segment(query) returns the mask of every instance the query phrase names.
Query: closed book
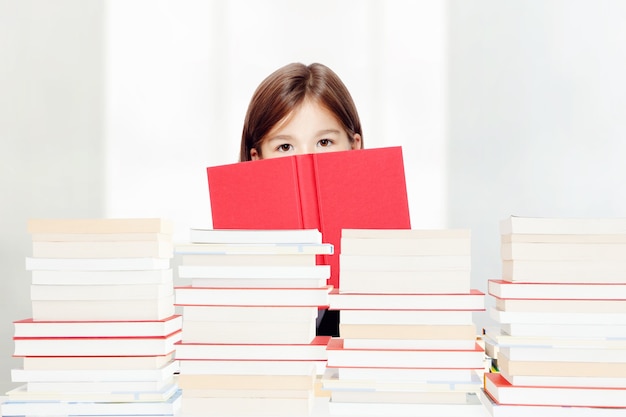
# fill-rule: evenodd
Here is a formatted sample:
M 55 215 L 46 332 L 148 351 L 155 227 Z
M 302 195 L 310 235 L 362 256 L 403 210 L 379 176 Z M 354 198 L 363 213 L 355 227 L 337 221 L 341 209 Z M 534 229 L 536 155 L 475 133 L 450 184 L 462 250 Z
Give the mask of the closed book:
M 413 349 L 422 350 L 471 350 L 476 345 L 475 337 L 462 339 L 461 338 L 447 339 L 401 339 L 379 338 L 343 338 L 344 349 L 385 349 L 394 350 L 392 349 L 409 350 Z
M 298 266 L 251 266 L 247 265 L 233 266 L 196 266 L 180 265 L 178 270 L 180 278 L 246 278 L 250 279 L 259 278 L 287 278 L 295 280 L 302 278 L 307 279 L 313 278 L 326 279 L 330 278 L 330 267 L 326 265 Z
M 166 401 L 177 392 L 178 387 L 172 380 L 169 384 L 161 388 L 152 390 L 143 390 L 125 391 L 119 388 L 114 388 L 108 391 L 64 391 L 57 389 L 46 391 L 29 391 L 27 385 L 22 385 L 7 392 L 8 401 L 22 401 L 27 402 L 50 401 L 50 400 L 72 402 L 123 402 L 138 403 Z
M 588 337 L 585 335 L 580 335 L 574 338 L 570 337 L 557 337 L 552 335 L 546 336 L 512 336 L 502 331 L 501 327 L 495 327 L 491 326 L 485 328 L 485 339 L 491 339 L 497 344 L 503 346 L 522 345 L 546 347 L 577 347 L 613 349 L 626 349 L 626 339 L 622 338 L 618 339 L 603 337 Z
M 465 403 L 390 403 L 383 402 L 381 403 L 337 402 L 329 401 L 329 413 L 334 416 L 348 416 L 371 417 L 387 416 L 402 417 L 429 416 L 464 417 L 485 417 L 485 411 L 484 407 L 476 395 L 467 394 L 467 399 Z
M 150 416 L 158 415 L 165 416 L 173 416 L 180 410 L 181 402 L 181 392 L 179 389 L 165 401 L 129 402 L 77 402 L 54 400 L 30 401 L 10 400 L 0 404 L 2 415 L 12 416 L 29 415 L 80 415 L 85 416 L 108 415 L 114 415 L 121 416 L 125 415 Z
M 265 306 L 197 306 L 187 305 L 182 307 L 183 314 L 186 320 L 193 321 L 217 321 L 221 320 L 225 321 L 264 322 L 272 321 L 277 322 L 299 322 L 306 321 L 317 318 L 319 309 L 315 306 L 275 307 L 269 308 Z
M 206 321 L 202 320 L 194 321 L 186 319 L 183 324 L 182 341 L 192 343 L 244 343 L 257 344 L 274 343 L 278 344 L 285 343 L 308 343 L 315 337 L 316 321 L 313 317 L 305 321 L 268 321 L 264 322 L 254 321 Z
M 500 234 L 555 234 L 560 235 L 611 234 L 626 234 L 626 218 L 560 218 L 538 217 L 511 216 L 500 221 Z
M 485 391 L 500 404 L 539 405 L 550 405 L 596 407 L 626 407 L 626 387 L 608 389 L 593 387 L 562 387 L 540 386 L 519 386 L 511 385 L 500 373 L 485 373 Z
M 501 243 L 501 259 L 506 260 L 564 260 L 577 261 L 584 260 L 595 261 L 614 260 L 618 261 L 624 259 L 626 255 L 626 243 L 551 243 L 519 242 L 512 242 L 510 243 Z
M 530 299 L 534 298 L 543 299 L 597 299 L 626 300 L 626 284 L 578 283 L 524 283 L 512 282 L 501 280 L 488 280 L 488 290 L 489 294 L 499 298 L 510 299 Z
M 128 392 L 132 391 L 137 392 L 156 391 L 160 392 L 176 384 L 173 373 L 169 378 L 141 381 L 74 381 L 28 382 L 25 385 L 27 391 L 31 393 L 42 393 L 48 395 L 55 395 L 61 393 L 93 393 Z
M 479 379 L 477 371 L 473 369 L 455 368 L 406 368 L 396 367 L 380 368 L 358 367 L 329 367 L 329 372 L 336 373 L 338 379 L 358 382 L 361 381 L 368 383 L 394 383 L 398 382 L 428 384 L 426 383 L 444 384 L 452 382 L 459 383 L 473 383 L 477 378 Z
M 512 311 L 502 311 L 492 306 L 489 311 L 490 317 L 499 323 L 545 324 L 549 323 L 554 324 L 589 325 L 589 324 L 602 325 L 626 325 L 626 313 L 574 313 L 576 312 L 565 313 L 553 312 L 555 313 Z
M 310 416 L 314 406 L 314 399 L 312 391 L 311 394 L 305 398 L 288 398 L 246 397 L 223 398 L 205 397 L 187 397 L 183 398 L 181 409 L 182 415 L 200 415 L 208 417 L 239 416 L 276 417 Z
M 406 324 L 352 324 L 340 323 L 339 328 L 340 337 L 344 338 L 385 339 L 454 339 L 465 339 L 474 340 L 476 336 L 475 324 L 455 325 Z
M 209 344 L 203 343 L 192 343 L 180 342 L 176 344 L 176 357 L 179 359 L 191 359 L 244 360 L 248 359 L 255 360 L 326 360 L 327 356 L 326 352 L 326 348 L 331 336 L 316 336 L 309 343 L 293 344 L 240 344 L 218 343 Z
M 21 358 L 23 370 L 54 370 L 58 371 L 79 370 L 87 370 L 88 372 L 102 370 L 116 370 L 120 371 L 129 370 L 133 371 L 146 370 L 153 370 L 161 368 L 171 362 L 174 356 L 173 352 L 164 355 L 144 356 L 102 356 L 98 357 L 78 356 L 67 357 L 51 356 L 44 356 L 38 357 L 30 356 Z
M 300 253 L 286 254 L 235 254 L 188 254 L 180 256 L 180 264 L 187 266 L 239 266 L 243 265 L 256 266 L 310 266 L 316 264 L 316 258 L 315 254 Z
M 173 295 L 173 285 L 168 283 L 164 284 L 146 284 L 124 285 L 45 285 L 33 284 L 30 288 L 30 296 L 31 300 L 127 300 L 135 300 L 156 299 L 166 297 Z
M 31 283 L 34 285 L 82 285 L 86 286 L 107 285 L 128 285 L 151 284 L 164 284 L 173 285 L 173 270 L 169 267 L 168 269 L 142 270 L 106 270 L 96 271 L 74 270 L 70 271 L 66 270 L 33 270 L 31 273 Z
M 113 299 L 105 300 L 33 300 L 31 303 L 34 321 L 75 321 L 78 317 L 82 320 L 105 321 L 114 321 L 161 320 L 175 314 L 174 295 L 164 297 L 141 299 L 117 300 Z
M 295 255 L 297 254 L 332 255 L 335 249 L 333 245 L 328 243 L 294 243 L 290 244 L 268 243 L 252 243 L 248 244 L 242 243 L 236 244 L 222 243 L 187 243 L 185 244 L 177 244 L 175 247 L 175 254 L 180 255 L 274 255 Z
M 451 350 L 447 351 L 439 350 L 401 350 L 395 349 L 391 350 L 375 349 L 345 349 L 341 338 L 333 338 L 328 345 L 328 367 L 380 367 L 437 368 L 471 368 L 476 369 L 484 367 L 483 361 L 484 355 L 483 349 L 477 345 L 472 350 Z
M 179 330 L 165 336 L 137 337 L 78 337 L 56 338 L 36 338 L 14 337 L 14 356 L 139 356 L 164 355 L 174 351 L 174 343 L 180 340 L 181 331 Z
M 537 313 L 541 312 L 552 313 L 626 313 L 626 303 L 622 300 L 614 300 L 608 299 L 600 300 L 576 299 L 505 299 L 494 297 L 495 305 L 497 309 L 502 311 L 525 312 L 533 312 Z
M 297 244 L 308 243 L 313 244 L 322 243 L 322 235 L 318 229 L 273 229 L 225 229 L 203 228 L 194 227 L 190 229 L 190 242 L 195 243 L 215 243 L 222 244 L 226 243 L 237 244 Z
M 129 321 L 35 321 L 31 319 L 18 320 L 14 322 L 14 337 L 54 338 L 75 337 L 139 337 L 164 336 L 181 329 L 182 325 L 182 315 L 174 315 L 161 320 Z
M 626 284 L 626 259 L 618 260 L 503 260 L 502 265 L 502 279 L 507 281 L 518 282 L 574 283 L 603 283 Z
M 218 376 L 226 378 L 230 378 L 235 375 L 246 377 L 253 375 L 266 377 L 275 375 L 304 376 L 306 381 L 313 374 L 315 374 L 318 368 L 316 361 L 280 360 L 209 360 L 205 359 L 201 360 L 195 360 L 179 359 L 180 375 L 197 375 L 207 379 Z M 317 361 L 325 366 L 326 361 Z M 236 387 L 236 383 L 232 386 Z
M 162 233 L 171 234 L 173 231 L 173 222 L 164 219 L 152 218 L 130 218 L 126 219 L 118 218 L 98 218 L 92 219 L 70 218 L 64 219 L 61 218 L 57 219 L 29 219 L 27 225 L 27 229 L 30 234 L 52 233 L 75 234 L 108 234 L 131 233 Z
M 298 278 L 294 279 L 285 277 L 286 278 L 190 278 L 192 288 L 194 287 L 229 288 L 317 288 L 327 286 L 327 278 Z
M 341 312 L 341 324 L 394 324 L 439 325 L 467 325 L 473 323 L 473 313 L 470 311 L 453 311 L 455 310 L 433 312 L 421 310 L 346 310 Z
M 138 381 L 162 381 L 171 378 L 179 369 L 179 365 L 177 361 L 171 360 L 158 368 L 152 369 L 136 369 L 132 368 L 126 369 L 113 368 L 105 369 L 98 368 L 74 369 L 11 369 L 11 377 L 13 382 L 75 382 L 79 381 L 90 382 Z M 94 362 L 97 362 L 98 357 L 94 357 Z
M 41 241 L 36 241 L 32 243 L 32 256 L 36 258 L 119 258 L 164 258 L 168 259 L 173 257 L 173 243 L 170 241 L 157 240 L 153 241 L 120 241 L 116 242 L 104 241 L 53 242 Z
M 359 270 L 341 270 L 342 282 L 340 292 L 345 293 L 389 294 L 408 293 L 439 293 L 446 294 L 470 292 L 471 288 L 470 269 L 465 270 L 423 270 L 425 271 L 363 269 Z
M 590 407 L 555 406 L 541 405 L 500 404 L 482 390 L 478 394 L 481 400 L 490 416 L 495 417 L 527 417 L 530 415 L 557 417 L 625 417 L 626 411 L 622 408 Z
M 40 258 L 26 257 L 26 269 L 34 271 L 41 270 L 83 271 L 130 271 L 139 270 L 166 269 L 170 269 L 170 259 L 162 258 L 152 258 L 148 257 L 140 258 L 72 258 L 67 259 L 61 258 Z
M 30 236 L 32 242 L 112 242 L 157 241 L 172 242 L 172 234 L 163 232 L 151 232 L 139 233 L 135 232 L 105 233 L 83 233 L 59 232 L 57 233 L 32 233 Z
M 328 293 L 332 289 L 330 286 L 318 288 L 283 288 L 279 289 L 273 288 L 215 288 L 180 286 L 175 288 L 176 305 L 223 305 L 258 306 L 328 306 Z
M 341 230 L 345 228 L 410 229 L 410 223 L 402 151 L 400 147 L 391 147 L 353 151 L 299 155 L 211 167 L 207 168 L 213 227 L 227 229 L 317 229 L 321 231 L 324 241 L 334 245 L 336 253 L 340 253 Z M 331 255 L 322 257 L 321 262 L 331 266 L 332 271 L 330 284 L 339 287 L 339 258 Z M 281 178 L 281 187 L 275 187 L 275 178 Z
M 335 310 L 354 309 L 361 310 L 365 309 L 374 310 L 426 310 L 430 311 L 449 310 L 459 310 L 482 311 L 485 309 L 484 304 L 484 293 L 478 290 L 472 289 L 469 293 L 451 294 L 430 294 L 426 293 L 406 294 L 369 294 L 353 293 L 345 294 L 336 289 L 331 291 L 329 296 L 330 308 Z
M 265 375 L 247 375 L 225 374 L 218 375 L 204 374 L 187 374 L 183 372 L 179 375 L 178 381 L 180 388 L 184 390 L 189 389 L 274 389 L 293 390 L 312 389 L 316 379 L 314 371 L 306 375 L 288 375 L 274 374 L 270 373 Z
M 565 362 L 622 363 L 626 363 L 626 355 L 623 349 L 582 348 L 564 347 L 566 348 L 552 347 L 526 346 L 500 346 L 500 354 L 504 355 L 511 360 L 520 361 L 554 361 Z
M 502 330 L 508 334 L 515 336 L 542 336 L 569 337 L 573 338 L 581 336 L 586 337 L 611 338 L 624 338 L 626 334 L 626 325 L 604 324 L 605 325 L 591 324 L 558 324 L 546 323 L 542 324 L 514 323 L 501 323 Z

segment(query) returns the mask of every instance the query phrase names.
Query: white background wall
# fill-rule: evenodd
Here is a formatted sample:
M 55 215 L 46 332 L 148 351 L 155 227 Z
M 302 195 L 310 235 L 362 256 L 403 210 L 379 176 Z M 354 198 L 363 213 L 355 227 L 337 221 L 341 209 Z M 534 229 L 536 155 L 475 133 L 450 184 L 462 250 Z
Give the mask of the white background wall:
M 164 1 L 0 0 L 0 223 L 0 271 L 5 281 L 1 297 L 0 381 L 10 381 L 9 369 L 20 363 L 12 359 L 12 320 L 29 317 L 28 276 L 22 266 L 30 248 L 24 225 L 28 217 L 163 216 L 176 221 L 178 239 L 185 239 L 188 226 L 211 223 L 205 166 L 236 162 L 242 121 L 249 98 L 257 84 L 273 70 L 291 61 L 326 63 L 338 73 L 351 90 L 361 114 L 367 147 L 403 145 L 413 228 L 459 227 L 473 229 L 473 286 L 485 290 L 487 279 L 499 275 L 498 221 L 511 214 L 546 216 L 626 216 L 625 169 L 626 105 L 626 43 L 626 4 L 619 0 L 585 1 L 379 1 L 200 0 Z M 489 322 L 484 315 L 478 315 L 479 326 Z

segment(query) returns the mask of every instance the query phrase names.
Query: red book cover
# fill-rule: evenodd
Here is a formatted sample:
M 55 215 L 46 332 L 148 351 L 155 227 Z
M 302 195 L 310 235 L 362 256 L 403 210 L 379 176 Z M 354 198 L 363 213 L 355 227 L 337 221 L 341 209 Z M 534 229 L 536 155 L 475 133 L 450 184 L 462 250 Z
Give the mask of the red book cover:
M 334 255 L 321 255 L 319 263 L 331 265 L 331 277 L 328 283 L 336 287 L 339 283 L 339 261 L 341 229 L 410 229 L 410 222 L 402 150 L 400 146 L 350 151 L 299 155 L 211 167 L 207 169 L 213 224 L 214 229 L 282 229 L 313 228 L 321 230 L 324 242 L 333 244 L 335 248 Z

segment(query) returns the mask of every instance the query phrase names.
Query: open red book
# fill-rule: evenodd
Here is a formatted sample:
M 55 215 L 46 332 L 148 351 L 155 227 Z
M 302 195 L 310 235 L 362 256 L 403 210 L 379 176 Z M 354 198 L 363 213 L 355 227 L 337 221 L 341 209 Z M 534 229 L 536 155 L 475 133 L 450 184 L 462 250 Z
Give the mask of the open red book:
M 324 243 L 332 243 L 336 249 L 333 255 L 321 255 L 318 263 L 331 265 L 331 277 L 329 283 L 337 288 L 339 284 L 339 261 L 341 229 L 410 229 L 410 222 L 402 150 L 399 146 L 327 153 L 299 155 L 224 165 L 207 168 L 213 224 L 214 229 L 317 229 L 321 231 Z

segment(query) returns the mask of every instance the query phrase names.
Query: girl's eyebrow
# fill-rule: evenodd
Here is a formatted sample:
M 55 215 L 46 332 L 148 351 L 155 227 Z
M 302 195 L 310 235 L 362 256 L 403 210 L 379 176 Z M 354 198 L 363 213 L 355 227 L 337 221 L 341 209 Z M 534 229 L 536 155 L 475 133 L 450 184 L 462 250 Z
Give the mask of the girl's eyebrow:
M 341 133 L 339 130 L 335 129 L 325 129 L 323 130 L 317 132 L 318 137 L 319 135 L 323 135 L 331 133 L 333 133 L 337 134 Z

